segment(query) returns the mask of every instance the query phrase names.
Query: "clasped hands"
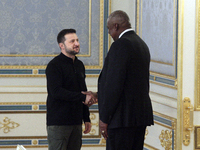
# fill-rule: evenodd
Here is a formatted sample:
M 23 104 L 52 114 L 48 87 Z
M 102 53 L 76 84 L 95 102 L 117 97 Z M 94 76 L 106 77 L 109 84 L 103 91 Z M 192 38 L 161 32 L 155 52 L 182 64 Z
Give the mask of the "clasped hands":
M 88 92 L 83 92 L 81 93 L 86 95 L 86 99 L 85 102 L 82 102 L 89 107 L 95 103 L 99 102 L 98 101 L 98 96 L 97 92 L 96 92 L 86 91 Z M 108 134 L 107 130 L 108 124 L 105 123 L 100 120 L 100 124 L 99 125 L 101 134 L 102 134 L 105 140 L 107 140 L 108 136 Z
M 81 93 L 86 95 L 85 103 L 84 101 L 83 103 L 89 107 L 95 103 L 99 102 L 98 101 L 98 97 L 96 92 L 88 91 L 87 92 L 83 92 Z

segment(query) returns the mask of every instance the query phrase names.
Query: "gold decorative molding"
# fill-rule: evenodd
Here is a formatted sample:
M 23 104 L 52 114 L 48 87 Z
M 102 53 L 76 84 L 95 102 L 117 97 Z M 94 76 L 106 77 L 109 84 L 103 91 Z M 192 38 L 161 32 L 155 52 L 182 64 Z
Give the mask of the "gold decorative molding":
M 173 136 L 173 144 L 174 150 L 179 150 L 177 147 L 178 143 L 177 145 L 177 119 L 174 118 L 166 115 L 164 114 L 162 114 L 158 112 L 155 111 L 153 112 L 155 116 L 158 116 L 171 121 L 171 126 L 170 124 L 166 124 L 156 120 L 154 120 L 154 123 L 165 128 L 170 129 L 167 131 L 171 131 L 173 135 L 172 138 Z
M 195 48 L 195 88 L 194 92 L 195 98 L 195 102 L 194 107 L 195 111 L 200 111 L 200 0 L 196 0 L 196 28 L 196 33 L 195 31 L 196 35 Z
M 172 131 L 167 130 L 163 131 L 165 130 L 162 130 L 160 136 L 159 137 L 162 147 L 166 148 L 164 149 L 167 150 L 172 150 Z
M 157 72 L 150 71 L 150 74 L 154 76 L 155 77 L 159 77 L 166 78 L 172 80 L 177 80 L 174 76 L 162 74 Z M 153 79 L 156 80 L 156 78 Z
M 93 125 L 97 127 L 98 127 L 99 123 L 98 122 L 94 123 L 92 121 L 91 125 L 93 126 Z
M 99 144 L 104 145 L 106 145 L 106 140 L 102 137 L 99 143 Z
M 137 7 L 136 5 L 137 9 L 137 14 L 136 18 L 137 16 L 136 22 L 137 20 L 136 27 L 136 32 L 139 36 L 139 23 L 140 19 L 139 15 L 140 11 L 140 4 L 139 6 L 140 0 L 137 0 Z
M 180 150 L 182 149 L 182 124 L 183 120 L 182 111 L 182 106 L 181 108 L 183 101 L 182 102 L 183 98 L 183 55 L 184 31 L 184 17 L 185 1 L 181 0 L 178 0 L 178 36 L 178 44 L 177 57 L 178 55 L 177 62 L 177 90 L 178 88 L 177 93 L 177 132 L 175 136 L 176 136 L 177 149 Z
M 150 80 L 150 83 L 154 84 L 165 87 L 173 89 L 177 89 L 177 87 L 175 86 L 169 85 L 162 83 L 157 82 L 153 80 Z
M 195 146 L 195 150 L 200 150 L 200 126 L 195 126 L 194 139 Z
M 168 116 L 164 114 L 162 114 L 158 112 L 154 111 L 154 113 L 153 111 L 154 115 L 164 118 L 171 121 L 171 126 L 163 124 L 164 123 L 159 123 L 158 121 L 154 120 L 154 124 L 155 123 L 169 129 L 173 129 L 175 133 L 176 131 L 177 126 L 176 128 L 177 124 L 176 125 L 177 120 L 175 118 Z
M 36 75 L 38 74 L 38 69 L 33 69 L 33 74 Z
M 103 8 L 104 4 L 104 0 L 100 0 L 100 29 L 99 30 L 101 34 L 99 36 L 100 40 L 99 38 L 100 42 L 99 40 L 99 63 L 100 67 L 101 69 L 102 68 L 104 59 L 103 56 L 103 50 L 104 44 L 102 43 L 104 42 L 103 39 L 104 34 L 103 36 L 104 26 L 104 18 L 103 20 L 104 16 L 104 6 Z M 99 67 L 97 67 L 95 68 L 99 68 Z M 87 65 L 86 68 L 87 70 Z
M 33 140 L 32 143 L 33 145 L 37 145 L 38 144 L 38 140 Z
M 175 83 L 175 87 L 177 87 L 178 83 L 176 78 Z
M 90 129 L 92 130 L 88 133 L 91 135 L 95 135 L 96 134 L 96 130 L 94 129 Z
M 183 104 L 183 143 L 186 147 L 187 146 L 190 144 L 190 133 L 193 129 L 193 108 L 191 104 L 191 100 L 187 97 L 185 99 L 184 97 Z
M 1 127 L 0 125 L 0 129 L 3 129 L 3 132 L 6 133 L 10 132 L 10 129 L 13 129 L 18 127 L 19 125 L 19 124 L 13 121 L 12 121 L 7 117 L 6 116 L 3 120 L 3 124 L 1 121 L 0 123 Z
M 33 107 L 33 110 L 38 110 L 39 109 L 38 105 L 33 105 L 32 109 Z
M 93 120 L 97 119 L 96 118 L 96 115 L 93 113 L 90 114 L 90 119 Z

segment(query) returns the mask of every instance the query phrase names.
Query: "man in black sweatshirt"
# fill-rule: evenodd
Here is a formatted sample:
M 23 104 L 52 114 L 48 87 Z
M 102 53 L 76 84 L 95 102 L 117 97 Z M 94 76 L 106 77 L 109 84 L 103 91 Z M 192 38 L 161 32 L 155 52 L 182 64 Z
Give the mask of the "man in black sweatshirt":
M 80 150 L 82 143 L 82 122 L 84 121 L 85 125 L 85 129 L 84 133 L 86 134 L 90 132 L 91 126 L 89 115 L 90 115 L 88 106 L 95 98 L 90 94 L 85 95 L 80 92 L 87 91 L 85 80 L 85 68 L 83 64 L 75 55 L 79 53 L 80 47 L 77 35 L 76 34 L 76 30 L 72 29 L 64 29 L 59 33 L 57 37 L 57 41 L 61 50 L 61 53 L 49 62 L 46 69 L 47 89 L 48 94 L 47 99 L 47 128 L 48 138 L 49 150 L 65 150 L 63 149 L 72 150 Z

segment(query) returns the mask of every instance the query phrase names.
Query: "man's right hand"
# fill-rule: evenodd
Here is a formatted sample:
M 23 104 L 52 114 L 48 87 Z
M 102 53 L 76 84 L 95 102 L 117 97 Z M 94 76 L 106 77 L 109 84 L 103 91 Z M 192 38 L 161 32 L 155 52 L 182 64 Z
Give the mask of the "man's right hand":
M 97 103 L 98 102 L 97 93 L 91 92 L 92 91 L 89 91 L 85 92 L 81 92 L 86 95 L 86 98 L 85 102 L 82 102 L 89 107 L 95 103 Z

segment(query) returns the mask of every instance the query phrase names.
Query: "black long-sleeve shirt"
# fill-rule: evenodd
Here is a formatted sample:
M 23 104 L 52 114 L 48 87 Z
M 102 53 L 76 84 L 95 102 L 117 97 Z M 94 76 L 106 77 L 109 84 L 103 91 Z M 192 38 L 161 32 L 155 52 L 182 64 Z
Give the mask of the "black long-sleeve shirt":
M 76 56 L 74 61 L 70 58 L 66 56 L 62 53 L 59 53 L 61 54 L 57 56 L 49 62 L 46 69 L 47 89 L 48 94 L 47 99 L 47 124 L 48 126 L 53 125 L 77 125 L 82 124 L 82 121 L 86 122 L 90 122 L 89 115 L 89 110 L 88 106 L 85 105 L 81 102 L 84 102 L 86 97 L 85 95 L 80 92 L 83 91 L 87 91 L 87 89 L 85 81 L 85 68 L 82 62 L 81 62 Z

